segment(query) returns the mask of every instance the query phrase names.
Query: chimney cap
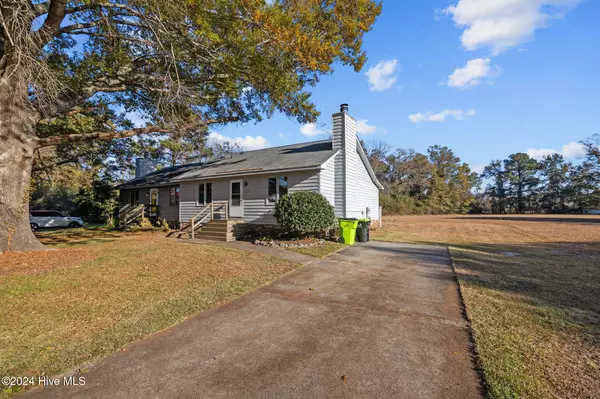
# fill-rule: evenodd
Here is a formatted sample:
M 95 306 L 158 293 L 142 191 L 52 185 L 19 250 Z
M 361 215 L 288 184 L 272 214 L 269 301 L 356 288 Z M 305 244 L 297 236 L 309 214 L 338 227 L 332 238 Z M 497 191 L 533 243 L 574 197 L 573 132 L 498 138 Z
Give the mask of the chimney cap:
M 347 103 L 344 103 L 340 105 L 340 112 L 348 112 L 348 110 L 349 108 Z

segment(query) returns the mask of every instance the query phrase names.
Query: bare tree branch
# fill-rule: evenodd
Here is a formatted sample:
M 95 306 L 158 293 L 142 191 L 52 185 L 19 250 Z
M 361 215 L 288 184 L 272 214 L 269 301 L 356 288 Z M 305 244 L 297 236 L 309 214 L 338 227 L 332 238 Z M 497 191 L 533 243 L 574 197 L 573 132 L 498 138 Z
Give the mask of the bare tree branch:
M 92 9 L 105 8 L 110 8 L 121 9 L 126 10 L 133 15 L 139 16 L 143 15 L 133 7 L 125 4 L 121 4 L 106 2 L 104 3 L 98 3 L 81 5 L 70 8 L 67 10 L 67 14 L 72 14 L 83 11 L 87 11 Z
M 106 140 L 122 138 L 145 134 L 164 133 L 169 133 L 175 130 L 171 127 L 151 126 L 152 127 L 136 128 L 120 131 L 97 132 L 81 134 L 72 134 L 59 136 L 55 136 L 44 138 L 37 140 L 37 148 L 52 146 L 67 143 L 90 140 Z M 239 119 L 235 117 L 229 117 L 227 118 L 212 119 L 196 123 L 192 123 L 178 128 L 181 130 L 191 129 L 202 125 L 219 124 L 230 122 L 234 122 Z
M 78 93 L 72 93 L 61 98 L 60 101 L 56 101 L 49 104 L 42 102 L 33 102 L 31 103 L 37 110 L 40 115 L 40 120 L 45 120 L 68 112 L 85 101 L 92 97 L 97 93 L 102 92 L 120 92 L 124 91 L 128 88 L 123 85 L 116 85 L 107 87 L 97 86 L 91 86 Z
M 67 33 L 70 35 L 85 35 L 89 36 L 107 38 L 111 39 L 115 39 L 132 42 L 144 44 L 151 47 L 153 43 L 151 41 L 132 37 L 123 35 L 112 34 L 104 33 L 98 33 L 89 31 L 81 30 L 82 31 L 77 30 L 73 30 Z M 61 34 L 61 32 L 58 33 Z
M 47 165 L 43 163 L 43 161 L 40 155 L 39 156 L 39 151 L 35 151 L 38 153 L 38 157 L 42 166 L 40 167 L 32 168 L 32 172 L 35 172 L 46 171 L 55 167 L 71 163 L 75 163 L 79 161 L 79 157 L 75 157 L 59 161 L 52 164 Z
M 44 14 L 48 12 L 49 8 L 49 2 L 47 1 L 40 3 L 32 3 L 31 0 L 29 2 L 31 8 L 36 16 L 39 16 Z
M 101 25 L 101 21 L 93 21 L 95 22 L 83 23 L 78 23 L 69 25 L 63 27 L 58 30 L 57 34 L 69 34 L 74 31 L 79 31 L 83 29 L 87 29 Z M 118 25 L 123 25 L 130 26 L 143 29 L 148 29 L 148 27 L 132 21 L 120 20 L 115 19 L 111 22 Z
M 164 133 L 169 133 L 172 129 L 158 126 L 151 126 L 153 127 L 137 128 L 121 131 L 96 132 L 81 134 L 73 134 L 58 136 L 54 136 L 37 140 L 38 149 L 39 148 L 73 142 L 92 140 L 106 140 L 129 137 L 143 134 Z
M 44 118 L 39 121 L 39 123 L 47 123 L 57 119 L 57 118 L 64 117 L 69 117 L 77 114 L 90 112 L 100 108 L 103 106 L 107 106 L 113 104 L 115 104 L 115 102 L 111 102 L 107 103 L 103 103 L 102 106 L 98 106 L 82 108 L 77 108 L 70 110 L 67 111 L 61 114 L 51 117 Z
M 66 34 L 76 30 L 88 29 L 99 25 L 99 21 L 95 21 L 97 22 L 83 23 L 79 23 L 73 24 L 66 26 L 63 27 L 58 30 L 57 34 Z
M 46 18 L 39 32 L 40 34 L 39 39 L 40 37 L 40 48 L 44 46 L 48 41 L 52 39 L 57 32 L 66 14 L 66 7 L 68 0 L 52 0 L 49 6 Z

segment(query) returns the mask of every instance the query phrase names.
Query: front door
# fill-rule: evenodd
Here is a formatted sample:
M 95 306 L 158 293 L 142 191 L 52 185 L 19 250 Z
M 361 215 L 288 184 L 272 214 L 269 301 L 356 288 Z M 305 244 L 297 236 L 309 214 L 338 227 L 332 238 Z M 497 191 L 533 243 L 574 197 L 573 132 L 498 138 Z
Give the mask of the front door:
M 150 189 L 149 197 L 149 203 L 148 216 L 152 217 L 156 217 L 158 213 L 158 189 L 154 188 L 155 189 Z
M 229 213 L 230 217 L 239 218 L 243 217 L 243 180 L 231 180 L 230 183 Z

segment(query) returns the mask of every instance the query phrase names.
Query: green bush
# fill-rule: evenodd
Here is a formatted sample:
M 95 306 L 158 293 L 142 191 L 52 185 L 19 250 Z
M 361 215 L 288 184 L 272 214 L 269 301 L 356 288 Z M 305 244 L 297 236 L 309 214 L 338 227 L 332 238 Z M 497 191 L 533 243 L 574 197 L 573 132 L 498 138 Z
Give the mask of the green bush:
M 314 192 L 301 191 L 282 196 L 279 200 L 275 207 L 275 211 L 274 216 L 281 227 L 294 234 L 301 235 L 315 234 L 327 230 L 334 224 L 335 218 L 334 208 L 322 194 Z

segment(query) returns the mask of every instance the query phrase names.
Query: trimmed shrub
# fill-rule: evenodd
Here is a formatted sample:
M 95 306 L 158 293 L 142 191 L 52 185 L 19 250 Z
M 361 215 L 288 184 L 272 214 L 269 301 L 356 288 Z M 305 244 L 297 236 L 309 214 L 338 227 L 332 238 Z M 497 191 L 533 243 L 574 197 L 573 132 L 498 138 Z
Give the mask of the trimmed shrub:
M 335 218 L 334 208 L 322 194 L 315 192 L 301 191 L 282 196 L 276 205 L 274 216 L 281 227 L 290 232 L 299 235 L 304 235 L 315 234 L 327 230 L 334 224 Z

